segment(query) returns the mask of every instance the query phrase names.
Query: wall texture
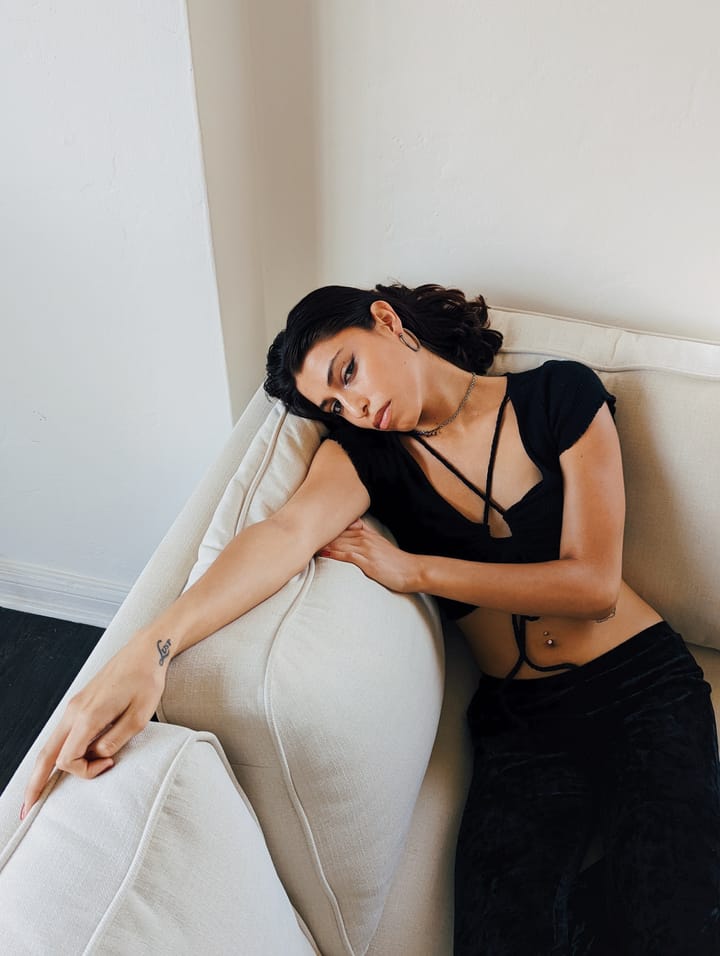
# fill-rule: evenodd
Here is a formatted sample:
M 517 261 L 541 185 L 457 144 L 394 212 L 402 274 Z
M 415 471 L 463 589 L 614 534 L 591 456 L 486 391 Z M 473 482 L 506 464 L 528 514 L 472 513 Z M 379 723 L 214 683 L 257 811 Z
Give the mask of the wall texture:
M 3 138 L 0 211 L 1 256 L 0 443 L 0 604 L 102 625 L 106 623 L 221 446 L 231 424 L 185 9 L 182 0 L 23 3 L 3 2 L 0 47 Z
M 321 192 L 317 178 L 319 133 L 317 129 L 316 45 L 317 19 L 314 0 L 188 0 L 190 31 L 221 310 L 234 421 L 238 418 L 252 391 L 260 381 L 269 337 L 283 325 L 289 306 L 317 284 L 319 239 L 317 232 Z
M 319 193 L 319 280 L 365 285 L 394 276 L 409 284 L 434 281 L 484 293 L 492 304 L 532 309 L 695 337 L 720 339 L 720 110 L 720 5 L 696 0 L 681 5 L 671 0 L 513 0 L 450 0 L 444 3 L 393 0 L 389 3 L 317 0 L 315 53 Z

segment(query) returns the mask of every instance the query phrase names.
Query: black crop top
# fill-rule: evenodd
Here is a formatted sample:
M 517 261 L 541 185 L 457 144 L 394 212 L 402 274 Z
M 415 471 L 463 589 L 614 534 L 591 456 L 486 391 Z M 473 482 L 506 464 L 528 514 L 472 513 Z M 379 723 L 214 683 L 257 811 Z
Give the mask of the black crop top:
M 440 458 L 463 481 L 487 501 L 482 523 L 466 518 L 436 491 L 415 459 L 403 445 L 399 433 L 362 430 L 341 421 L 327 435 L 346 450 L 371 498 L 370 512 L 391 530 L 400 548 L 409 552 L 496 563 L 527 563 L 558 559 L 563 509 L 563 480 L 558 456 L 581 437 L 605 401 L 614 415 L 616 402 L 594 371 L 575 361 L 549 361 L 538 368 L 518 373 L 506 373 L 507 390 L 498 415 L 485 493 L 470 483 L 447 460 Z M 491 498 L 492 469 L 505 403 L 512 402 L 525 451 L 541 472 L 541 479 L 521 499 L 503 511 Z M 454 619 L 474 611 L 473 605 L 438 597 L 443 613 Z M 502 515 L 511 533 L 508 537 L 491 537 L 488 522 L 490 507 Z M 439 457 L 427 442 L 424 447 Z

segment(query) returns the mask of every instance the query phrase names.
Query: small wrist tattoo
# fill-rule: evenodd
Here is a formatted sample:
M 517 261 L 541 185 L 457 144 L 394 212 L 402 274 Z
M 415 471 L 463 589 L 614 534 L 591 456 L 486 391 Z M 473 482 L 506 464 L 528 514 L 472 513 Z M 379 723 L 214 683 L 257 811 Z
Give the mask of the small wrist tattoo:
M 159 662 L 159 666 L 163 666 L 165 659 L 169 656 L 171 644 L 171 641 L 168 639 L 165 643 L 161 645 L 161 643 L 158 639 L 157 646 L 160 657 Z

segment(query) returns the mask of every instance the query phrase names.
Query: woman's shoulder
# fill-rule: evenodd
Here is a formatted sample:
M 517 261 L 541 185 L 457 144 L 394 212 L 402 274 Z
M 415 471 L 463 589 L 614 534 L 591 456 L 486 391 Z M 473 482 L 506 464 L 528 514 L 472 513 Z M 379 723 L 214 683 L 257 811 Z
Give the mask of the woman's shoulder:
M 572 400 L 583 394 L 601 394 L 611 400 L 614 411 L 614 397 L 607 391 L 601 378 L 595 370 L 577 360 L 567 360 L 551 359 L 538 366 L 519 372 L 508 372 L 509 389 L 515 392 L 530 394 L 534 393 L 533 397 L 542 399 L 552 404 Z
M 329 425 L 327 438 L 336 441 L 352 455 L 365 456 L 371 455 L 379 450 L 388 448 L 392 444 L 388 439 L 395 433 L 385 433 L 367 428 L 360 428 L 339 420 L 337 424 Z
M 573 360 L 558 360 L 552 359 L 534 368 L 519 372 L 508 373 L 508 389 L 518 417 L 525 420 L 527 429 L 533 432 L 546 428 L 552 437 L 556 453 L 560 453 L 573 444 L 587 428 L 601 406 L 606 403 L 614 416 L 616 401 L 615 396 L 608 391 L 597 372 L 583 363 Z
M 552 386 L 563 388 L 600 379 L 597 373 L 590 367 L 576 360 L 566 359 L 550 359 L 540 365 L 521 371 L 512 371 L 506 373 L 509 379 L 514 383 L 527 388 Z
M 360 477 L 372 496 L 380 483 L 396 480 L 401 453 L 398 434 L 393 432 L 387 433 L 352 426 L 340 420 L 337 425 L 331 425 L 325 440 L 334 440 L 343 448 L 354 465 Z

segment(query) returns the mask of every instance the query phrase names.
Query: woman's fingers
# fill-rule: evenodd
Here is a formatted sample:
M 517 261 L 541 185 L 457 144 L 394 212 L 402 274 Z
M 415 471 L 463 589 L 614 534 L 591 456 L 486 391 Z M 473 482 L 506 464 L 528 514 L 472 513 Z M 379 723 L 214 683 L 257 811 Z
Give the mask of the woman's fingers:
M 96 759 L 87 757 L 83 755 L 79 755 L 73 758 L 63 758 L 63 763 L 57 763 L 57 768 L 75 776 L 85 779 L 92 779 L 113 766 L 114 762 L 112 758 Z
M 361 519 L 356 519 L 339 535 L 325 546 L 324 550 L 331 548 L 337 543 L 346 540 L 356 540 L 363 535 L 372 533 L 371 529 L 367 528 Z
M 70 714 L 67 710 L 62 720 L 39 753 L 25 792 L 21 818 L 24 818 L 41 794 L 55 768 L 85 777 L 96 776 L 103 768 L 91 768 L 84 756 L 90 742 L 84 738 L 88 735 L 82 734 L 83 743 L 77 742 L 77 728 L 72 725 Z M 107 724 L 101 724 L 103 729 Z
M 81 726 L 69 729 L 64 720 L 40 752 L 26 789 L 21 814 L 22 820 L 40 796 L 55 768 L 85 779 L 93 779 L 114 766 L 113 756 L 141 729 L 140 723 L 126 713 L 117 723 L 110 725 L 103 723 L 100 734 L 92 734 Z
M 89 748 L 88 755 L 94 758 L 100 759 L 114 756 L 137 734 L 145 727 L 147 721 L 142 719 L 135 710 L 128 708 L 122 717 L 95 739 Z
M 354 564 L 368 577 L 390 589 L 402 592 L 417 590 L 416 583 L 416 559 L 404 552 L 373 529 L 365 527 L 359 528 L 350 527 L 344 532 L 318 552 L 319 555 L 338 561 Z
M 21 811 L 22 820 L 39 797 L 55 767 L 57 756 L 64 742 L 68 732 L 68 727 L 64 718 L 39 753 L 25 791 L 23 807 Z
M 320 552 L 321 556 L 328 557 L 337 560 L 353 563 L 359 566 L 362 562 L 364 557 L 359 551 L 348 549 L 331 549 Z
M 38 755 L 25 794 L 24 804 L 21 813 L 21 820 L 38 799 L 55 768 L 85 779 L 92 779 L 113 766 L 112 756 L 133 735 L 129 730 L 133 721 L 124 721 L 124 713 L 118 723 L 112 723 L 103 715 L 85 713 L 76 702 L 71 702 L 60 723 Z M 107 738 L 111 742 L 122 741 L 114 750 L 105 744 L 105 749 L 98 750 L 96 745 Z
M 99 719 L 81 714 L 74 723 L 56 759 L 56 765 L 60 770 L 84 778 L 90 778 L 94 776 L 92 764 L 96 758 L 89 752 L 93 744 L 108 727 L 110 722 L 106 719 Z
M 367 540 L 369 533 L 365 528 L 353 528 L 352 526 L 327 544 L 318 553 L 343 547 L 354 546 L 363 539 Z
M 132 737 L 143 729 L 154 712 L 163 692 L 167 670 L 158 667 L 155 642 L 147 640 L 144 632 L 139 631 L 136 640 L 132 640 L 111 659 L 69 703 L 60 722 L 39 754 L 26 789 L 22 817 L 37 800 L 49 779 L 54 767 L 85 779 L 92 779 L 114 766 L 114 756 Z

